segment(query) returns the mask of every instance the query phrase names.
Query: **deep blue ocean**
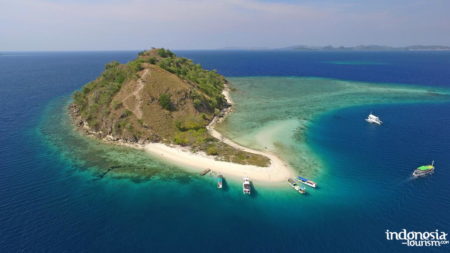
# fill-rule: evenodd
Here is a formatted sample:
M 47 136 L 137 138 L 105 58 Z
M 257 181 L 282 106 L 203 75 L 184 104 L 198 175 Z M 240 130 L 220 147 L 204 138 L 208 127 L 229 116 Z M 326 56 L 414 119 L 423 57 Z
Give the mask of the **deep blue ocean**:
M 328 168 L 320 178 L 320 188 L 313 194 L 301 198 L 290 190 L 259 189 L 255 198 L 245 198 L 231 183 L 229 191 L 217 192 L 210 180 L 185 172 L 173 177 L 139 181 L 106 177 L 101 179 L 84 168 L 89 162 L 70 153 L 71 147 L 66 147 L 63 152 L 48 141 L 49 120 L 57 121 L 70 94 L 98 76 L 106 63 L 114 60 L 126 62 L 136 57 L 137 52 L 25 52 L 0 54 L 0 252 L 296 252 L 450 252 L 450 244 L 439 247 L 407 247 L 399 241 L 387 241 L 385 231 L 450 231 L 450 103 L 436 103 L 373 105 L 345 108 L 325 113 L 313 121 L 306 133 L 307 143 Z M 415 85 L 450 89 L 450 52 L 300 52 L 278 51 L 181 51 L 175 53 L 193 60 L 228 77 L 263 76 L 285 76 L 316 77 L 373 83 Z M 428 177 L 414 180 L 410 176 L 414 167 L 436 160 L 436 173 Z M 379 128 L 361 120 L 372 110 L 381 115 L 385 124 Z M 93 151 L 91 159 L 102 160 Z M 52 135 L 52 140 L 58 143 L 58 135 Z

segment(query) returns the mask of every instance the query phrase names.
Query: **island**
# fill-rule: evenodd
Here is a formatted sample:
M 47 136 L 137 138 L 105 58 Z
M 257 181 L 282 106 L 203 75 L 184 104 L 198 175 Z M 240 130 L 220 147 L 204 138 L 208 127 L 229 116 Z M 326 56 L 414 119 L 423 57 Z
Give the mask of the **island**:
M 397 47 L 380 45 L 370 45 L 348 46 L 331 46 L 333 45 L 325 46 L 313 46 L 297 45 L 289 47 L 282 48 L 282 50 L 308 51 L 450 51 L 450 47 L 441 45 L 414 45 L 401 47 Z
M 87 84 L 80 90 L 73 93 L 73 101 L 68 108 L 75 127 L 85 134 L 106 142 L 143 149 L 157 157 L 185 168 L 202 170 L 209 169 L 228 176 L 239 178 L 246 176 L 262 182 L 283 182 L 294 174 L 293 170 L 276 156 L 269 153 L 244 147 L 221 135 L 213 126 L 223 120 L 232 110 L 232 101 L 229 95 L 230 88 L 227 80 L 215 71 L 205 69 L 191 60 L 177 56 L 169 50 L 161 48 L 140 52 L 136 59 L 124 64 L 113 62 L 106 64 L 104 72 L 95 80 Z

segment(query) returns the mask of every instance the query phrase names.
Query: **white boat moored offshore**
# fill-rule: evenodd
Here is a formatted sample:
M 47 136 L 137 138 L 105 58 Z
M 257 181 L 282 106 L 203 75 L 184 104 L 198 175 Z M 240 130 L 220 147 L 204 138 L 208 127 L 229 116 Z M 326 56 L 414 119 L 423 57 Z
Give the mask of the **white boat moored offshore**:
M 317 184 L 314 182 L 305 178 L 298 176 L 297 179 L 299 182 L 311 187 L 316 188 Z
M 251 183 L 249 178 L 248 177 L 244 177 L 246 178 L 243 178 L 243 193 L 247 195 L 250 195 L 251 193 Z
M 368 122 L 374 124 L 381 125 L 383 122 L 379 119 L 380 118 L 374 115 L 375 114 L 370 113 L 368 116 L 368 118 L 364 119 Z
M 217 187 L 218 189 L 222 189 L 223 187 L 223 177 L 222 175 L 218 175 L 217 178 Z

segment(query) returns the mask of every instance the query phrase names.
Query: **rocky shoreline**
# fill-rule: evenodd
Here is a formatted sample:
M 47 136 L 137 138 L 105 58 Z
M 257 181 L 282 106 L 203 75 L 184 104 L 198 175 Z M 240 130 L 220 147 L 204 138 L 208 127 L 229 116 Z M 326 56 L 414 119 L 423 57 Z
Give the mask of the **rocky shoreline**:
M 87 122 L 82 120 L 77 107 L 73 104 L 69 105 L 68 111 L 77 130 L 86 136 L 91 137 L 108 144 L 119 145 L 146 151 L 156 158 L 161 159 L 173 164 L 179 165 L 184 168 L 193 169 L 200 172 L 206 169 L 210 169 L 231 179 L 239 180 L 244 176 L 250 176 L 252 180 L 271 185 L 277 186 L 288 178 L 294 175 L 295 171 L 283 161 L 274 154 L 251 149 L 240 145 L 221 135 L 215 128 L 216 125 L 224 120 L 233 110 L 233 102 L 230 96 L 230 87 L 226 84 L 222 92 L 227 102 L 227 106 L 220 111 L 210 122 L 206 127 L 209 135 L 224 144 L 231 147 L 236 150 L 261 156 L 268 160 L 268 164 L 264 166 L 236 163 L 230 161 L 226 161 L 220 156 L 207 154 L 202 150 L 195 152 L 191 147 L 178 145 L 156 141 L 129 139 L 118 138 L 100 131 L 95 131 L 90 128 Z

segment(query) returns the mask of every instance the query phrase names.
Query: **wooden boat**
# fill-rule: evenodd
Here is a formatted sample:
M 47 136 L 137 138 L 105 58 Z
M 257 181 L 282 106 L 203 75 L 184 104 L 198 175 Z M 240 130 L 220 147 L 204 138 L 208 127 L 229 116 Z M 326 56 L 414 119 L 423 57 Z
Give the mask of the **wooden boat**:
M 305 188 L 300 186 L 296 183 L 294 179 L 290 178 L 288 180 L 289 185 L 293 188 L 298 192 L 302 194 L 305 194 L 306 193 L 306 189 Z
M 208 168 L 204 170 L 199 174 L 202 176 L 206 175 L 207 174 L 212 170 Z

